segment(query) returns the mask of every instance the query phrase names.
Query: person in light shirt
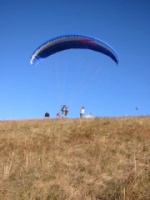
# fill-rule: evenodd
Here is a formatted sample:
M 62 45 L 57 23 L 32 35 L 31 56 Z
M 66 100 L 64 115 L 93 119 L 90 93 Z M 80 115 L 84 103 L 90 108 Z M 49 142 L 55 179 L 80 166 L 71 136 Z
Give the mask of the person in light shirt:
M 80 112 L 80 118 L 83 118 L 85 110 L 85 109 L 82 105 Z

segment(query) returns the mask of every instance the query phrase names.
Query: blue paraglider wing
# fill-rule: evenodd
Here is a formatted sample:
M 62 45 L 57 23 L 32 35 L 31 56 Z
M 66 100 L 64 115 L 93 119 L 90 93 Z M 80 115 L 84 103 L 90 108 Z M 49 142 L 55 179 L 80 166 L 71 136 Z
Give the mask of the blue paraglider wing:
M 58 52 L 69 49 L 78 49 L 76 48 L 83 49 L 89 49 L 98 52 L 102 53 L 108 56 L 118 64 L 119 62 L 119 60 L 117 54 L 114 49 L 104 42 L 98 39 L 92 37 L 81 35 L 63 35 L 65 36 L 58 37 L 51 40 L 50 40 L 39 47 L 33 54 L 30 60 L 30 64 L 34 64 L 42 59 L 47 57 Z

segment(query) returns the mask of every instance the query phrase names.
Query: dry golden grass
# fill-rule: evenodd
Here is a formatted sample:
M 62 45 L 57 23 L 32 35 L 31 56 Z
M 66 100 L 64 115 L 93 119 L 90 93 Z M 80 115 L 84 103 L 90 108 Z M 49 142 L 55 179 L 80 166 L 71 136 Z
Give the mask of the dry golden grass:
M 124 117 L 120 118 L 106 118 L 84 119 L 52 119 L 9 121 L 0 121 L 0 199 L 5 200 L 116 200 L 146 200 L 150 199 L 150 117 Z

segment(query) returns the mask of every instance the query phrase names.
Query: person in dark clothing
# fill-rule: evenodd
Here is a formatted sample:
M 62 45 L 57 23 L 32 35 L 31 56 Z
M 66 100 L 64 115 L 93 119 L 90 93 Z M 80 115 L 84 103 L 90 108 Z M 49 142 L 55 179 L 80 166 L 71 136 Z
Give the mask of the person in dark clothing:
M 44 116 L 49 118 L 50 116 L 51 115 L 47 112 L 44 114 L 46 115 Z
M 69 111 L 68 112 L 68 107 L 65 105 L 63 105 L 61 109 L 62 114 L 62 118 L 66 116 L 67 116 L 67 115 Z

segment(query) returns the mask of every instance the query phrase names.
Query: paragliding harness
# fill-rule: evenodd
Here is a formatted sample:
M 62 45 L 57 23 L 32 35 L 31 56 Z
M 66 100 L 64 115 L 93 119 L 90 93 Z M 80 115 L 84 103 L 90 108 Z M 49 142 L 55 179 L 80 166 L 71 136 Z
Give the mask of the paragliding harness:
M 62 117 L 67 115 L 68 113 L 68 109 L 66 105 L 63 105 L 61 109 L 62 115 Z

